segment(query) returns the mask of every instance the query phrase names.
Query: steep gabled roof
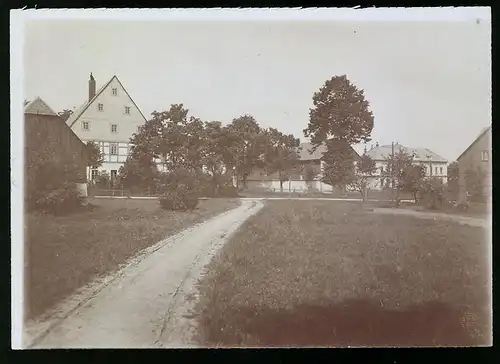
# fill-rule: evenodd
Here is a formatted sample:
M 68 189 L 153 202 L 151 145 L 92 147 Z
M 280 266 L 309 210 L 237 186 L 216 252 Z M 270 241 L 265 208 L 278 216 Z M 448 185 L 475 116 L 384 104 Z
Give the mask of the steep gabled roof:
M 429 160 L 432 162 L 442 162 L 444 163 L 448 161 L 441 156 L 434 152 L 426 148 L 414 148 L 406 147 L 396 143 L 394 146 L 396 152 L 401 148 L 405 153 L 414 155 L 414 160 L 418 162 L 428 162 Z M 392 145 L 382 145 L 367 151 L 366 154 L 376 161 L 382 161 L 389 157 L 392 152 Z
M 114 79 L 118 82 L 132 102 L 137 109 L 140 113 L 146 122 L 147 121 L 145 117 L 140 109 L 130 95 L 116 75 L 114 75 L 111 79 L 98 90 L 95 95 L 91 100 L 88 100 L 82 105 L 70 116 L 66 122 L 70 127 L 74 127 L 73 126 L 87 109 L 95 100 L 108 86 Z
M 489 132 L 491 132 L 491 124 L 490 126 L 483 128 L 479 135 L 476 138 L 460 155 L 457 159 L 457 161 L 462 158 L 464 154 L 466 154 L 467 151 L 471 149 L 474 144 L 476 144 L 477 141 L 481 139 L 483 135 Z
M 32 101 L 27 105 L 26 105 L 24 109 L 24 113 L 28 114 L 47 115 L 53 116 L 57 116 L 57 114 L 50 108 L 46 102 L 39 97 L 36 98 L 36 99 Z

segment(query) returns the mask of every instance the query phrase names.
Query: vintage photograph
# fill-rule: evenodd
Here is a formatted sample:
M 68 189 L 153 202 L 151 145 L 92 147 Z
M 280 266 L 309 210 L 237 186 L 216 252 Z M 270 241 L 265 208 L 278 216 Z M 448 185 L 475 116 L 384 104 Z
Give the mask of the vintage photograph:
M 16 10 L 11 12 L 12 164 L 12 347 L 20 349 L 87 348 L 409 347 L 492 346 L 492 303 L 491 8 L 332 9 L 311 9 L 61 10 Z

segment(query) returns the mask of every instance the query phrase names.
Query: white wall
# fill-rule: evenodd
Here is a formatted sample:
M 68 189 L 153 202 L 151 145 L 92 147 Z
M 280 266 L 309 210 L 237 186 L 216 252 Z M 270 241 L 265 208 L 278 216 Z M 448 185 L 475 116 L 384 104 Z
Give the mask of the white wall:
M 425 176 L 428 177 L 432 176 L 435 177 L 441 177 L 443 182 L 446 183 L 447 179 L 447 162 L 431 162 L 430 164 L 427 162 L 415 162 L 415 164 L 422 164 L 425 168 Z M 369 185 L 370 189 L 380 189 L 383 187 L 380 181 L 381 172 L 381 168 L 384 168 L 385 171 L 386 161 L 375 161 L 376 169 L 377 169 L 374 177 L 370 178 Z M 430 168 L 432 165 L 432 175 L 430 172 Z
M 116 78 L 113 78 L 109 85 L 96 98 L 75 123 L 71 128 L 83 142 L 94 141 L 98 143 L 104 155 L 104 161 L 102 167 L 98 170 L 105 170 L 109 173 L 113 170 L 118 170 L 124 163 L 126 159 L 130 148 L 129 141 L 133 134 L 137 132 L 139 127 L 145 124 L 145 120 L 140 111 L 134 104 L 124 89 Z M 116 155 L 110 153 L 111 143 L 117 143 L 118 150 Z M 83 130 L 83 122 L 88 122 L 89 126 L 89 130 Z M 112 124 L 117 124 L 117 132 L 112 132 Z M 130 114 L 125 114 L 125 107 L 130 107 Z M 99 111 L 98 106 L 99 103 L 103 104 L 103 111 Z M 113 89 L 117 89 L 117 95 L 113 95 Z

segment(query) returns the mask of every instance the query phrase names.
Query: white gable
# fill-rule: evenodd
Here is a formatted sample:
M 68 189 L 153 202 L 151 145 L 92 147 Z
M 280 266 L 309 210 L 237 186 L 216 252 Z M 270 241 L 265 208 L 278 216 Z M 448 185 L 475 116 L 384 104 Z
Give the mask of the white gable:
M 111 80 L 97 91 L 93 99 L 83 104 L 66 122 L 78 136 L 83 140 L 128 142 L 130 138 L 146 120 L 142 113 L 133 101 L 117 77 L 113 76 Z

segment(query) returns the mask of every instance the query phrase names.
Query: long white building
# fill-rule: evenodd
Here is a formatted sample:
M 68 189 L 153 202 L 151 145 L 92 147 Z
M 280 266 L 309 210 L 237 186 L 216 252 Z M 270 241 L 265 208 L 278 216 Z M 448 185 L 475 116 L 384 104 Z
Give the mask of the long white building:
M 425 168 L 425 177 L 440 177 L 445 184 L 447 180 L 447 169 L 448 161 L 436 153 L 426 148 L 410 148 L 396 143 L 394 146 L 394 152 L 396 153 L 401 149 L 408 154 L 413 155 L 414 164 L 422 165 Z M 376 164 L 377 171 L 370 184 L 370 189 L 382 189 L 381 176 L 387 165 L 387 158 L 392 154 L 392 145 L 377 145 L 366 152 L 366 154 L 374 160 Z
M 146 118 L 131 97 L 118 78 L 114 76 L 98 90 L 96 90 L 96 81 L 91 73 L 88 85 L 88 97 L 81 107 L 75 110 L 66 123 L 83 142 L 94 141 L 99 145 L 104 156 L 104 161 L 99 170 L 106 170 L 112 178 L 116 178 L 119 168 L 124 165 L 130 150 L 130 139 L 134 133 L 138 132 L 140 127 L 146 123 Z M 87 171 L 92 180 L 97 174 L 98 170 Z

